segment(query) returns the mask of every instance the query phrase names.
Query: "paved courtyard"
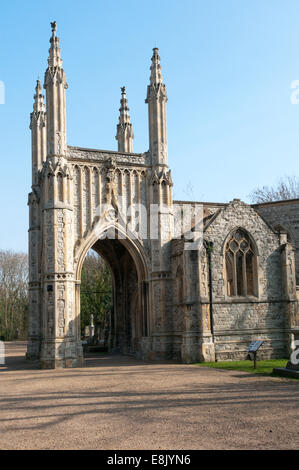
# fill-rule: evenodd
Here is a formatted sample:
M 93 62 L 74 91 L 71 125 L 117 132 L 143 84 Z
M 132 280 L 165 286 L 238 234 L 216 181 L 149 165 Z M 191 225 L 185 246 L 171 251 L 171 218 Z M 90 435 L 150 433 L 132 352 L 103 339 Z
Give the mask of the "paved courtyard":
M 86 367 L 80 369 L 40 370 L 24 361 L 26 343 L 6 343 L 6 366 L 0 366 L 0 449 L 299 449 L 299 382 L 294 380 L 259 377 L 241 372 L 224 371 L 174 363 L 146 363 L 120 355 L 104 355 L 86 358 Z

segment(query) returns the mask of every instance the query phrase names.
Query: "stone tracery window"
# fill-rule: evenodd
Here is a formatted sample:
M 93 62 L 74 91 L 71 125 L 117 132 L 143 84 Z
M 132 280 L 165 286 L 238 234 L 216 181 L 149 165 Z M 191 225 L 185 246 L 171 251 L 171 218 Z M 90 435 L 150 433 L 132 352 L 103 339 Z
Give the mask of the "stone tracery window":
M 251 296 L 256 295 L 256 256 L 254 247 L 248 235 L 241 229 L 237 229 L 232 234 L 226 245 L 225 252 L 226 271 L 227 291 L 227 295 L 231 297 L 240 296 Z

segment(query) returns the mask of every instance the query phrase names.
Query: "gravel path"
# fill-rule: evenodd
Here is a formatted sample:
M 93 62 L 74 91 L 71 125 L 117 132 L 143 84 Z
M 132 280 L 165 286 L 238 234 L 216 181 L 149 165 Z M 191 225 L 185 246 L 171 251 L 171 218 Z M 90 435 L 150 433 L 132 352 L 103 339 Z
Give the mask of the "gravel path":
M 257 377 L 243 372 L 224 371 L 174 363 L 146 363 L 120 355 L 104 355 L 86 358 L 86 368 L 74 369 L 40 370 L 34 365 L 26 363 L 24 357 L 26 343 L 6 343 L 6 366 L 0 366 L 0 449 L 299 449 L 299 386 L 298 381 L 276 378 Z

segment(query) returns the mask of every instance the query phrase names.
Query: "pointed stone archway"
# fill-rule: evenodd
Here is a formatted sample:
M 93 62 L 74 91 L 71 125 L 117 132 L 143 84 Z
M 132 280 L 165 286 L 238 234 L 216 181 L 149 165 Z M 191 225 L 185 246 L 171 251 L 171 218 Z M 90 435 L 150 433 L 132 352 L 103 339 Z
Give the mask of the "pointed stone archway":
M 103 229 L 100 234 L 92 234 L 83 244 L 76 257 L 76 284 L 75 315 L 76 321 L 80 326 L 80 283 L 82 268 L 86 255 L 91 248 L 103 258 L 110 268 L 112 276 L 112 291 L 113 307 L 111 312 L 108 351 L 134 354 L 138 359 L 142 357 L 148 340 L 149 324 L 150 299 L 148 293 L 148 269 L 144 250 L 137 241 L 129 238 L 118 225 L 110 225 Z M 109 238 L 109 232 L 111 228 L 115 238 Z

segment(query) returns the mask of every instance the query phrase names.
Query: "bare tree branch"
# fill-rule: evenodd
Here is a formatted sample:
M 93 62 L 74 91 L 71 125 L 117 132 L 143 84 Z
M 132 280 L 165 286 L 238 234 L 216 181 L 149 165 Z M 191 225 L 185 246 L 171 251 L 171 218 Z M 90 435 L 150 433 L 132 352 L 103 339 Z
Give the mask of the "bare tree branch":
M 249 194 L 249 198 L 252 203 L 260 203 L 277 201 L 295 199 L 299 198 L 299 179 L 295 176 L 287 176 L 280 179 L 278 183 L 275 187 L 264 186 L 260 188 L 256 188 Z

